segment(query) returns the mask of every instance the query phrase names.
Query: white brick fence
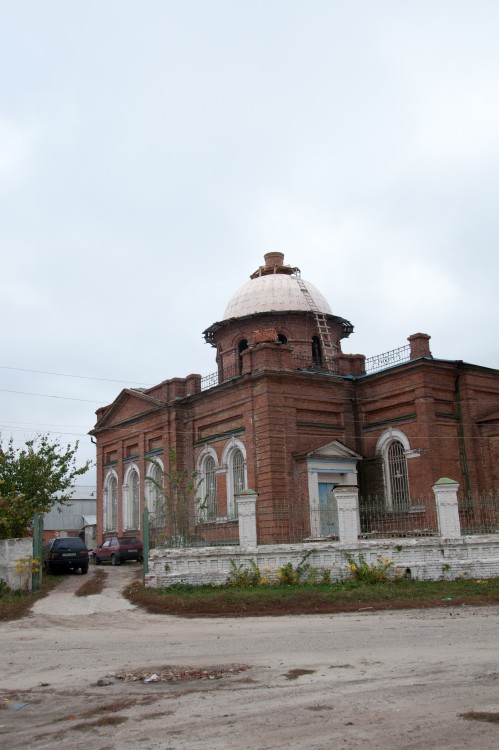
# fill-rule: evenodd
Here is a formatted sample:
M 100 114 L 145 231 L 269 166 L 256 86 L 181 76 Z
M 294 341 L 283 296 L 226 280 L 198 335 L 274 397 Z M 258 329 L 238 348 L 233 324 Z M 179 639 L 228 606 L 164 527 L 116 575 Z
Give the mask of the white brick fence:
M 21 559 L 30 557 L 33 552 L 33 538 L 20 538 L 18 539 L 0 540 L 0 580 L 5 581 L 8 587 L 13 590 L 24 588 L 31 588 L 31 571 L 27 574 L 16 573 L 16 561 Z

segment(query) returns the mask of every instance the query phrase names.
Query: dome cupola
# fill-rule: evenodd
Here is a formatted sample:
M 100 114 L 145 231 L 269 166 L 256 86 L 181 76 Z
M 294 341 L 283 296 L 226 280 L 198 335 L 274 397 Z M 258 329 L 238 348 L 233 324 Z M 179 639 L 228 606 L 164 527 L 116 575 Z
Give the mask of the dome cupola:
M 222 320 L 213 324 L 204 333 L 205 340 L 217 348 L 217 359 L 220 380 L 251 372 L 250 360 L 252 351 L 263 345 L 274 347 L 273 363 L 279 362 L 282 369 L 296 369 L 307 367 L 309 363 L 331 370 L 334 358 L 341 352 L 340 341 L 351 333 L 353 328 L 350 322 L 333 314 L 328 302 L 321 292 L 311 283 L 302 279 L 300 269 L 284 263 L 284 254 L 280 252 L 270 252 L 264 255 L 264 264 L 251 274 L 250 278 L 228 301 Z M 258 357 L 261 364 L 261 352 Z M 280 348 L 282 356 L 277 353 Z
M 290 312 L 303 311 L 308 312 L 312 309 L 316 309 L 323 314 L 332 315 L 331 309 L 326 299 L 316 287 L 309 282 L 300 278 L 300 268 L 284 265 L 284 256 L 281 252 L 267 253 L 264 257 L 265 265 L 258 268 L 251 276 L 249 281 L 245 284 L 232 296 L 227 305 L 224 313 L 223 320 L 261 313 L 270 312 Z

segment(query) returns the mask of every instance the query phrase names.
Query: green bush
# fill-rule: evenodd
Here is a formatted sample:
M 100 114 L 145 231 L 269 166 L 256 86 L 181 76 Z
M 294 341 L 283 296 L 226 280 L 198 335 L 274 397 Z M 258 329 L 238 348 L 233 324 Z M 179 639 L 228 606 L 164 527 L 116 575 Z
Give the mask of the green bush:
M 309 550 L 295 567 L 292 562 L 285 563 L 274 572 L 266 569 L 262 572 L 253 558 L 249 562 L 249 568 L 242 563 L 238 564 L 232 559 L 230 560 L 231 570 L 225 585 L 234 588 L 246 588 L 305 585 L 331 585 L 331 572 L 327 570 L 320 570 L 311 566 L 306 560 L 313 554 L 313 550 Z
M 249 560 L 250 568 L 245 568 L 243 563 L 237 565 L 232 558 L 230 561 L 231 571 L 226 581 L 226 585 L 231 587 L 246 588 L 251 588 L 268 584 L 268 581 L 263 576 L 259 568 L 253 559 Z
M 393 566 L 393 562 L 384 558 L 378 558 L 376 563 L 368 564 L 363 554 L 359 554 L 359 558 L 357 562 L 351 555 L 346 555 L 347 562 L 351 573 L 351 579 L 358 583 L 363 583 L 372 585 L 390 580 L 388 573 L 389 569 Z

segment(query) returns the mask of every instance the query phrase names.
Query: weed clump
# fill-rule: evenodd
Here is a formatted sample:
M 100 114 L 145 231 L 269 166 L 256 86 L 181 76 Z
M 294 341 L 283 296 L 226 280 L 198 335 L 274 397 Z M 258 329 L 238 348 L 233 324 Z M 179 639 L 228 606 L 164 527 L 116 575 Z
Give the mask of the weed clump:
M 387 559 L 379 557 L 375 563 L 367 563 L 363 554 L 360 554 L 357 562 L 351 555 L 346 555 L 347 563 L 350 570 L 352 580 L 358 583 L 372 585 L 385 582 L 391 580 L 388 572 L 394 563 Z

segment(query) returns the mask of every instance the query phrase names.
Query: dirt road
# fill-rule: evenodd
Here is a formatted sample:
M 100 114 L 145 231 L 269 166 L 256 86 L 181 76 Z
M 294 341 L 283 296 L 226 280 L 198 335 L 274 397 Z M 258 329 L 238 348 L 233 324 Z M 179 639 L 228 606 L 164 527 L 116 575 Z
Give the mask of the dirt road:
M 182 619 L 148 614 L 133 608 L 119 593 L 137 569 L 133 565 L 117 568 L 107 568 L 107 586 L 102 595 L 78 598 L 72 594 L 86 579 L 72 574 L 24 619 L 0 625 L 0 748 L 65 748 L 101 750 L 256 750 L 359 748 L 398 750 L 405 748 L 496 749 L 499 745 L 499 723 L 489 720 L 499 716 L 499 607 L 377 613 L 366 609 L 355 614 L 274 618 L 208 619 Z M 168 664 L 205 668 L 247 664 L 248 669 L 222 677 L 168 682 L 123 682 L 112 674 L 140 669 L 152 676 Z M 478 718 L 461 717 L 473 711 Z

